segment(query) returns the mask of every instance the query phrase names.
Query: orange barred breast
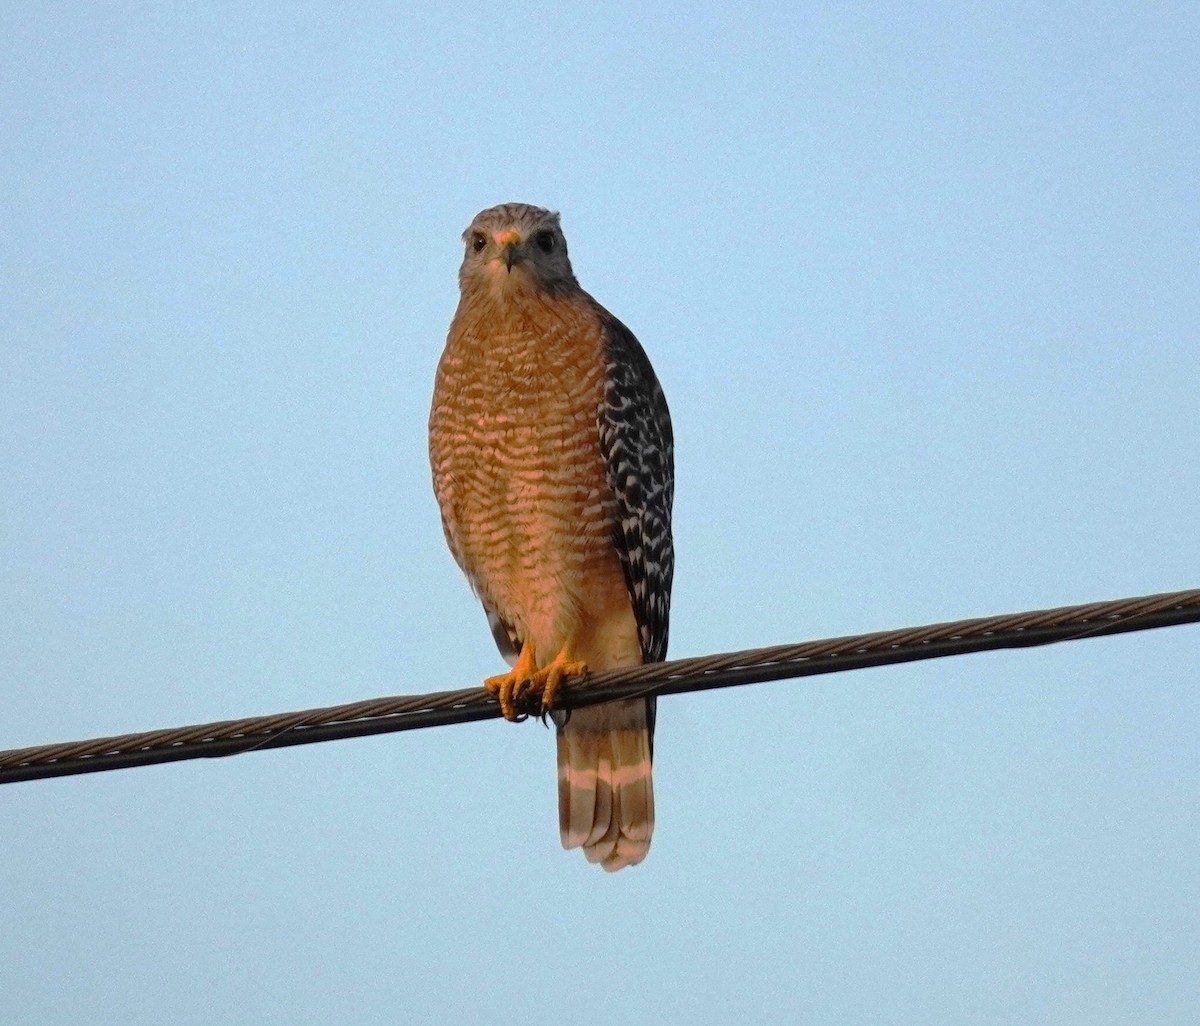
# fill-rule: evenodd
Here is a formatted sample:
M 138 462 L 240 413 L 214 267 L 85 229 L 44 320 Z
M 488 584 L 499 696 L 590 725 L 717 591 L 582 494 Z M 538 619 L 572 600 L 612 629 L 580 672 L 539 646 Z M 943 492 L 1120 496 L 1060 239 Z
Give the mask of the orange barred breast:
M 623 574 L 612 538 L 617 503 L 608 485 L 597 423 L 604 389 L 603 341 L 594 311 L 574 296 L 551 302 L 538 295 L 525 302 L 460 304 L 438 370 L 429 428 L 435 487 L 452 552 L 482 599 L 536 647 L 538 663 L 548 661 L 565 643 L 595 649 L 588 636 L 630 605 Z

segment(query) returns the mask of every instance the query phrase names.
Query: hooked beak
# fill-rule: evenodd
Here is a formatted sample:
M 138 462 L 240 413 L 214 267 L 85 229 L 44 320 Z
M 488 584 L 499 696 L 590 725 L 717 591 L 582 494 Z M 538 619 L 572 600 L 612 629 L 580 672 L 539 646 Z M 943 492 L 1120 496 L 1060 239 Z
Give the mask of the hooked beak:
M 520 237 L 514 230 L 495 235 L 496 240 L 501 246 L 500 258 L 505 265 L 507 271 L 510 272 L 514 263 L 519 261 L 518 249 L 520 244 Z

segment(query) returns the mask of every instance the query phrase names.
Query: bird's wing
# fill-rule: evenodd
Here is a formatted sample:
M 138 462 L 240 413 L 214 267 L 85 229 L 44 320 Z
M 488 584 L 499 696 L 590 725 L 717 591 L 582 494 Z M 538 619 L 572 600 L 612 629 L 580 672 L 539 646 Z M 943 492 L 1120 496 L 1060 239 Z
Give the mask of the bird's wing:
M 619 504 L 613 532 L 639 632 L 643 661 L 654 662 L 665 659 L 668 643 L 670 598 L 674 567 L 671 521 L 674 487 L 673 434 L 666 399 L 649 360 L 633 333 L 601 307 L 606 365 L 604 396 L 599 415 L 599 434 L 610 487 Z

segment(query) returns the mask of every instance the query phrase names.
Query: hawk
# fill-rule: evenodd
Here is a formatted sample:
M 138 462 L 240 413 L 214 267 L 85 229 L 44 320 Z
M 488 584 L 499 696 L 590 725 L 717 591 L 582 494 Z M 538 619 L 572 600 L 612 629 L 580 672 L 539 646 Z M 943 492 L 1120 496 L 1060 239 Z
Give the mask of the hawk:
M 674 561 L 671 526 L 674 480 L 672 429 L 666 400 L 646 354 L 632 332 L 582 289 L 573 274 L 558 214 L 535 206 L 512 202 L 481 211 L 464 233 L 465 253 L 459 274 L 461 296 L 437 371 L 429 428 L 434 487 L 449 548 L 484 607 L 494 638 L 512 669 L 484 681 L 508 719 L 551 709 L 562 677 L 665 659 Z M 651 770 L 655 699 L 636 698 L 556 713 L 560 834 L 564 848 L 583 847 L 587 859 L 611 871 L 641 862 L 649 848 L 655 818 Z

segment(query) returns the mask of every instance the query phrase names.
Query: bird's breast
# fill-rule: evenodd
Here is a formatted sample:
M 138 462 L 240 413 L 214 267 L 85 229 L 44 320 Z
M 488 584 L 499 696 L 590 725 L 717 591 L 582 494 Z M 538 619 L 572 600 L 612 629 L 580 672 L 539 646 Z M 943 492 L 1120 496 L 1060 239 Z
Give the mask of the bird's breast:
M 613 558 L 611 535 L 616 502 L 608 485 L 598 429 L 598 414 L 603 397 L 604 371 L 598 334 L 563 313 L 539 323 L 461 323 L 459 312 L 439 368 L 431 418 L 431 453 L 435 484 L 452 547 L 472 582 L 502 610 L 518 613 L 512 606 L 553 602 L 553 595 L 571 594 L 589 572 L 610 571 Z

